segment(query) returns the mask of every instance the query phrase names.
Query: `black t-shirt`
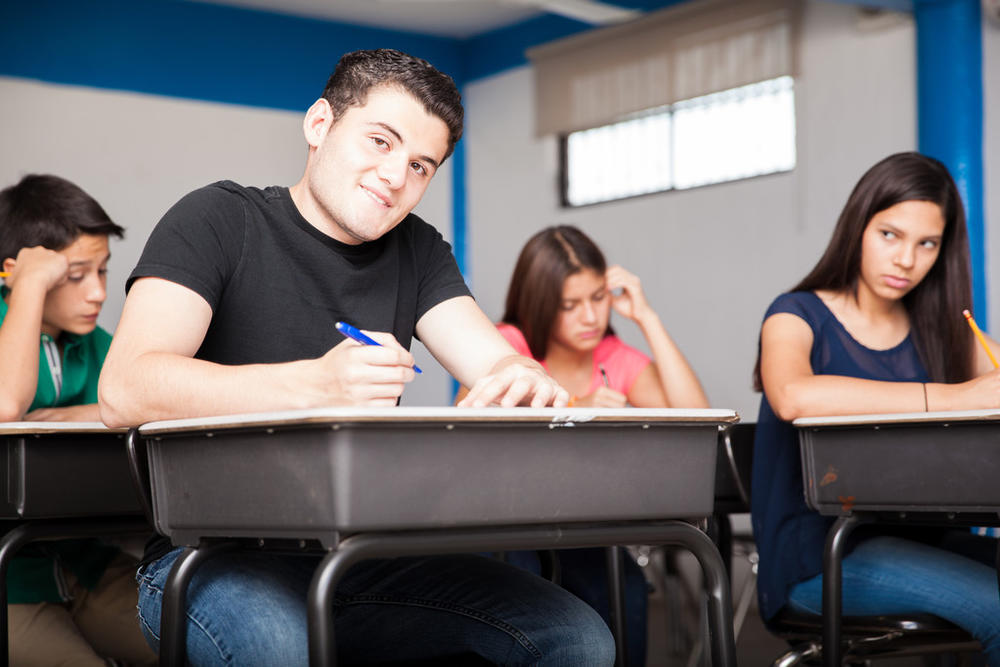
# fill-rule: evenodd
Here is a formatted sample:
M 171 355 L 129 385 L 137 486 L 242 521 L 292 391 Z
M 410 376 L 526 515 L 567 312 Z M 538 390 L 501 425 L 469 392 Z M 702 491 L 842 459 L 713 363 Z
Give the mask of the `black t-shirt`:
M 300 215 L 286 187 L 272 187 L 261 190 L 223 180 L 186 195 L 166 213 L 154 229 L 126 285 L 127 291 L 138 277 L 159 277 L 187 287 L 205 298 L 214 314 L 196 358 L 223 364 L 271 363 L 317 358 L 344 339 L 334 326 L 339 319 L 363 329 L 392 332 L 402 346 L 409 348 L 417 320 L 435 305 L 453 297 L 470 295 L 448 245 L 434 228 L 412 213 L 379 240 L 358 245 L 345 245 L 320 232 Z M 149 546 L 144 563 L 160 557 L 170 548 L 165 539 Z
M 189 193 L 169 210 L 154 229 L 126 286 L 141 277 L 160 277 L 190 288 L 206 299 L 213 311 L 212 321 L 196 357 L 224 364 L 272 363 L 320 357 L 344 338 L 333 326 L 340 319 L 362 329 L 392 332 L 402 346 L 409 348 L 417 320 L 432 307 L 445 300 L 470 294 L 447 243 L 434 228 L 412 213 L 379 240 L 352 246 L 338 242 L 310 225 L 297 210 L 287 188 L 273 187 L 262 190 L 222 181 Z

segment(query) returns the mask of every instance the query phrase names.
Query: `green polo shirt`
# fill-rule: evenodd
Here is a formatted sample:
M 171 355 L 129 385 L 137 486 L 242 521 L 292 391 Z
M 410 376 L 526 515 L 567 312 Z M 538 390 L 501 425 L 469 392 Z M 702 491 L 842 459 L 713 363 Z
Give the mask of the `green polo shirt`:
M 58 602 L 68 600 L 68 590 L 56 563 L 75 574 L 82 585 L 92 589 L 119 549 L 102 544 L 99 540 L 64 540 L 31 544 L 22 549 L 11 563 L 8 572 L 8 603 Z M 64 332 L 61 337 L 63 348 L 60 355 L 56 349 L 52 337 L 41 333 L 39 346 L 38 388 L 28 411 L 46 407 L 63 407 L 97 402 L 97 387 L 100 370 L 112 337 L 100 327 L 82 337 Z M 0 286 L 0 324 L 5 319 L 8 308 L 5 299 L 10 289 Z M 50 364 L 50 354 L 58 354 L 58 363 Z

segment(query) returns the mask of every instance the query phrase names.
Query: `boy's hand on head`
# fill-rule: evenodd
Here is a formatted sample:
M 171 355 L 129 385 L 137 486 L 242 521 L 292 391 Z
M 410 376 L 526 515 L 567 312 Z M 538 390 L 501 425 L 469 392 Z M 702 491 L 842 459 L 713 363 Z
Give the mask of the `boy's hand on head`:
M 381 346 L 365 345 L 347 338 L 315 361 L 313 380 L 308 388 L 318 395 L 317 405 L 347 405 L 373 407 L 382 406 L 395 406 L 407 383 L 413 380 L 415 376 L 413 356 L 388 333 L 364 331 Z
M 484 407 L 497 404 L 502 407 L 528 406 L 533 407 L 565 407 L 569 400 L 569 393 L 564 389 L 536 363 L 523 357 L 516 356 L 508 359 L 513 361 L 500 362 L 494 372 L 478 380 L 463 400 L 458 403 L 458 407 Z
M 13 290 L 16 284 L 31 284 L 41 286 L 47 292 L 64 281 L 68 272 L 69 265 L 66 256 L 61 253 L 39 246 L 22 248 L 13 262 L 5 261 L 4 266 L 9 269 L 9 274 L 5 280 L 8 287 Z

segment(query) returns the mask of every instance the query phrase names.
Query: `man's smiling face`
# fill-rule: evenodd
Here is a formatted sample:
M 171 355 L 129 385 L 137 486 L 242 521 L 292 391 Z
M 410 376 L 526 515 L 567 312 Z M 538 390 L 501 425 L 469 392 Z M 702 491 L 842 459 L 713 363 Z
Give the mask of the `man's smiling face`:
M 428 112 L 411 94 L 393 86 L 382 86 L 369 90 L 365 105 L 350 107 L 339 120 L 334 121 L 327 105 L 326 120 L 316 121 L 314 147 L 306 176 L 307 193 L 303 193 L 308 200 L 300 209 L 309 221 L 334 238 L 344 243 L 355 244 L 379 238 L 400 223 L 419 202 L 448 149 L 449 131 L 444 121 Z M 316 105 L 326 104 L 322 99 Z

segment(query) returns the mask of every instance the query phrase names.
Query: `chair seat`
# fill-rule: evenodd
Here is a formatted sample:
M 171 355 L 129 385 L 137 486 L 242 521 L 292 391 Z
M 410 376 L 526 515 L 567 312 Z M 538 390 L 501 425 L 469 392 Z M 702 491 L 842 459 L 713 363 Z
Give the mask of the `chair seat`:
M 841 629 L 844 646 L 844 664 L 867 664 L 866 658 L 877 656 L 898 656 L 945 652 L 958 654 L 978 651 L 981 647 L 971 635 L 950 622 L 931 614 L 843 616 Z M 801 664 L 816 664 L 822 657 L 822 619 L 820 615 L 784 609 L 766 624 L 772 633 L 788 641 L 792 649 L 774 661 L 773 667 L 788 667 Z
M 848 643 L 878 637 L 888 641 L 895 647 L 936 644 L 971 644 L 977 642 L 971 635 L 953 623 L 933 614 L 889 614 L 873 616 L 845 616 L 841 618 L 841 634 Z M 823 616 L 784 608 L 766 624 L 768 629 L 776 635 L 790 642 L 817 640 L 823 633 Z
M 841 622 L 842 635 L 846 639 L 901 632 L 920 641 L 956 641 L 961 642 L 974 641 L 971 635 L 961 628 L 946 620 L 931 614 L 907 614 L 897 615 L 843 616 Z M 785 608 L 768 622 L 768 629 L 785 639 L 812 639 L 822 634 L 822 617 L 817 614 L 802 612 Z

